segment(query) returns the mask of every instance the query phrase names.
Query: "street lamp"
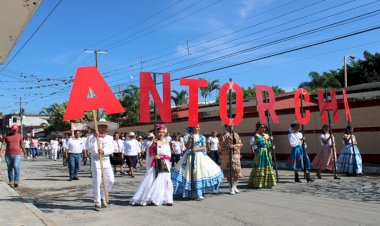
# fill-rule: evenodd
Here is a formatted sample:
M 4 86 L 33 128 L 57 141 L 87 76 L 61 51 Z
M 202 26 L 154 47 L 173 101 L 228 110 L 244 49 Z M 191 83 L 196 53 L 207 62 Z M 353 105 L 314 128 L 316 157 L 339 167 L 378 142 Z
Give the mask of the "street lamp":
M 356 57 L 352 55 L 350 56 L 344 56 L 344 80 L 345 88 L 346 88 L 348 87 L 347 78 L 348 80 L 347 75 L 347 57 L 348 57 L 353 60 L 353 59 Z

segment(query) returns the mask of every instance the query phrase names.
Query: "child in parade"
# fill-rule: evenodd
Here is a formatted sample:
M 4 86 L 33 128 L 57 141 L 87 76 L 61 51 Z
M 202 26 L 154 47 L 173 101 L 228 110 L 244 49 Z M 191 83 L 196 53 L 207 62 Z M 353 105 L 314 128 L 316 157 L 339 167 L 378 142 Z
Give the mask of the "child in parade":
M 304 148 L 306 149 L 307 146 L 305 142 L 305 138 L 301 132 L 300 131 L 300 127 L 299 123 L 296 121 L 290 125 L 288 136 L 289 143 L 292 148 L 292 150 L 288 160 L 288 168 L 294 171 L 295 177 L 295 182 L 300 182 L 298 171 L 300 170 L 304 170 L 306 167 L 306 178 L 307 182 L 311 182 L 314 181 L 310 178 L 310 174 L 309 171 L 312 167 L 309 157 L 307 154 L 305 156 L 306 150 L 303 149 Z
M 151 161 L 146 163 L 147 167 L 149 167 L 145 176 L 131 200 L 131 205 L 140 205 L 145 206 L 151 203 L 157 206 L 165 204 L 165 205 L 172 206 L 173 204 L 173 186 L 170 173 L 171 169 L 171 156 L 170 143 L 165 139 L 165 135 L 166 125 L 158 125 L 157 130 L 157 139 L 150 145 L 148 154 L 150 157 L 146 159 Z
M 230 187 L 230 194 L 233 195 L 240 192 L 237 187 L 238 181 L 239 178 L 243 178 L 243 174 L 241 172 L 241 165 L 240 161 L 241 155 L 240 155 L 243 145 L 239 135 L 235 132 L 232 134 L 230 134 L 228 125 L 224 125 L 225 133 L 221 136 L 219 141 L 221 149 L 221 167 L 225 176 L 226 176 L 229 183 L 231 181 L 230 174 L 230 151 L 232 150 L 232 187 Z
M 362 160 L 360 152 L 357 146 L 357 140 L 356 136 L 352 134 L 354 129 L 350 126 L 348 126 L 345 130 L 344 134 L 343 139 L 344 148 L 343 149 L 340 153 L 337 163 L 337 167 L 338 173 L 344 174 L 342 173 L 344 173 L 348 175 L 349 176 L 360 175 L 362 174 Z
M 334 154 L 335 144 L 334 139 L 335 139 L 329 132 L 329 126 L 327 125 L 323 125 L 320 137 L 320 142 L 322 147 L 321 149 L 317 154 L 312 163 L 314 169 L 317 169 L 317 176 L 320 180 L 322 178 L 321 175 L 322 170 L 334 170 Z M 335 175 L 334 179 L 337 179 L 336 175 Z
M 268 134 L 266 134 L 266 126 L 258 122 L 256 125 L 256 132 L 254 136 L 254 143 L 251 145 L 255 146 L 255 154 L 253 166 L 249 180 L 248 186 L 255 189 L 264 188 L 271 188 L 276 185 L 276 178 L 275 174 L 273 170 L 271 151 L 270 153 L 271 148 L 274 148 L 272 141 Z
M 184 138 L 184 140 L 187 150 L 183 157 L 172 170 L 171 178 L 172 178 L 175 195 L 180 195 L 185 198 L 195 197 L 199 201 L 204 199 L 204 194 L 208 192 L 212 192 L 218 189 L 221 182 L 224 178 L 223 172 L 215 162 L 210 158 L 208 156 L 206 152 L 206 139 L 200 132 L 199 124 L 198 126 L 191 128 L 187 128 L 187 133 Z M 191 184 L 191 174 L 193 174 L 194 184 L 193 194 L 191 194 L 192 187 Z M 191 173 L 192 165 L 192 156 L 194 156 L 194 171 Z

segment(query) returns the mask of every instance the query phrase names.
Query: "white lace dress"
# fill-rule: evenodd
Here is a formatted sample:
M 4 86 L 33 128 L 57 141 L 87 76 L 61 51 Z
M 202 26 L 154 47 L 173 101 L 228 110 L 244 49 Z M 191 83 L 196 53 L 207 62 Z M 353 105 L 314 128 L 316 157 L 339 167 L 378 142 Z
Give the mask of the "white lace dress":
M 173 184 L 172 184 L 170 171 L 171 165 L 170 159 L 171 153 L 169 143 L 165 143 L 167 144 L 161 146 L 157 146 L 157 154 L 163 157 L 166 161 L 169 172 L 164 172 L 158 173 L 157 179 L 155 176 L 155 167 L 151 166 L 151 162 L 154 161 L 154 152 L 155 144 L 152 145 L 149 152 L 150 158 L 152 161 L 148 162 L 147 163 L 150 167 L 145 176 L 131 200 L 131 205 L 140 205 L 144 206 L 148 204 L 153 203 L 154 205 L 171 204 L 173 203 Z

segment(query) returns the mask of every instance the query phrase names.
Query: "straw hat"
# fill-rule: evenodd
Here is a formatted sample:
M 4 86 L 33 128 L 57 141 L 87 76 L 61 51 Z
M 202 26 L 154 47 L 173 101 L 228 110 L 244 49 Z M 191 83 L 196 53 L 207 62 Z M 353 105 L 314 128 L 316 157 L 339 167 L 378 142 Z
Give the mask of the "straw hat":
M 152 133 L 149 133 L 147 137 L 150 138 L 154 138 L 156 136 Z
M 120 127 L 119 126 L 117 123 L 106 121 L 106 119 L 102 118 L 97 122 L 98 126 L 101 125 L 106 125 L 107 127 L 107 131 L 114 130 L 115 130 Z M 87 125 L 89 128 L 94 129 L 94 122 L 89 122 Z
M 135 133 L 133 132 L 129 132 L 128 135 L 128 137 L 135 137 Z

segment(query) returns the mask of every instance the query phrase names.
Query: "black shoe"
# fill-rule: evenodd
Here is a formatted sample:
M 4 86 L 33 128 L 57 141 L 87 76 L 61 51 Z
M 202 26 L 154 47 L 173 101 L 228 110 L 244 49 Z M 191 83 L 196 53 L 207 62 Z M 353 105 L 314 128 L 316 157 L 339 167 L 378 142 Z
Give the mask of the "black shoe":
M 70 177 L 69 181 L 73 181 L 72 177 L 71 179 Z
M 79 180 L 79 178 L 78 177 L 74 177 L 74 180 Z
M 315 181 L 314 180 L 310 178 L 310 174 L 308 172 L 306 175 L 306 179 L 308 183 L 311 182 Z
M 299 175 L 297 174 L 295 174 L 295 182 L 300 183 L 301 183 L 300 178 L 299 180 Z
M 337 176 L 334 176 L 334 179 L 339 179 L 337 180 L 342 179 Z
M 319 179 L 323 179 L 322 178 L 320 174 L 317 174 L 317 178 Z
M 173 206 L 173 203 L 168 203 L 165 205 L 169 206 Z

